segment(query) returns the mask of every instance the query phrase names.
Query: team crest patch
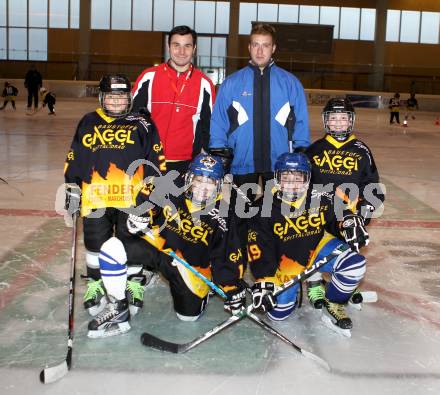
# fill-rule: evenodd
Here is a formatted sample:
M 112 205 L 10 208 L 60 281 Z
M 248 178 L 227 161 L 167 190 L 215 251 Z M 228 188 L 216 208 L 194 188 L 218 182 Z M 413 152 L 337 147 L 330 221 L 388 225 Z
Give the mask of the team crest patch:
M 207 156 L 201 160 L 201 164 L 202 162 L 207 168 L 211 168 L 215 166 L 217 162 L 215 159 L 209 156 Z

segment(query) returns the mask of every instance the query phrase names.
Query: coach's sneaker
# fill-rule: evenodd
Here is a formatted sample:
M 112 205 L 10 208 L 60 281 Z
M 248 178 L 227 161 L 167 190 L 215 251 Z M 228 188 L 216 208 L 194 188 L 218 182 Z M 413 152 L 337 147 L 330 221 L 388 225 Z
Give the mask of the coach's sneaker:
M 98 314 L 88 325 L 88 338 L 100 338 L 118 335 L 128 332 L 131 328 L 130 323 L 129 325 L 130 315 L 127 299 L 117 300 L 108 295 L 109 301 L 101 313 Z
M 91 316 L 95 316 L 101 312 L 107 304 L 107 300 L 105 290 L 103 284 L 102 279 L 96 280 L 88 277 L 87 284 L 87 289 L 84 296 L 83 300 L 84 308 L 88 311 Z
M 310 302 L 314 307 L 316 309 L 322 309 L 322 308 L 324 304 L 325 294 L 325 290 L 324 286 L 321 281 L 310 281 L 312 282 L 307 282 L 307 292 L 308 298 Z
M 145 275 L 141 274 L 137 274 L 129 277 L 127 281 L 126 288 L 126 296 L 128 300 L 130 312 L 131 316 L 135 316 L 143 306 L 143 302 L 144 292 L 146 287 L 146 283 L 147 279 Z
M 337 326 L 342 329 L 347 330 L 351 329 L 353 326 L 352 321 L 345 311 L 345 305 L 331 302 L 325 297 L 324 302 L 325 309 L 324 311 L 332 320 L 333 324 Z

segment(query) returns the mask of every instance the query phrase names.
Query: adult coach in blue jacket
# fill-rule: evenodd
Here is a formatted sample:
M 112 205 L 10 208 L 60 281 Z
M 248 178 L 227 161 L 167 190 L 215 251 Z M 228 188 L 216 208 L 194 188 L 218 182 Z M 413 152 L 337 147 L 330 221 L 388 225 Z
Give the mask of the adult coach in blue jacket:
M 210 128 L 211 128 L 210 147 L 219 156 L 223 150 L 227 157 L 227 149 L 231 149 L 233 156 L 230 171 L 234 177 L 234 181 L 238 186 L 248 183 L 257 183 L 261 175 L 264 189 L 265 182 L 273 178 L 274 165 L 278 157 L 289 150 L 288 135 L 289 127 L 293 133 L 293 145 L 295 149 L 305 148 L 310 145 L 310 137 L 307 106 L 303 87 L 298 79 L 290 73 L 278 67 L 271 57 L 276 49 L 274 28 L 267 24 L 256 24 L 252 29 L 248 47 L 251 59 L 246 67 L 229 76 L 221 85 L 213 111 Z M 255 194 L 247 190 L 248 197 L 255 198 Z

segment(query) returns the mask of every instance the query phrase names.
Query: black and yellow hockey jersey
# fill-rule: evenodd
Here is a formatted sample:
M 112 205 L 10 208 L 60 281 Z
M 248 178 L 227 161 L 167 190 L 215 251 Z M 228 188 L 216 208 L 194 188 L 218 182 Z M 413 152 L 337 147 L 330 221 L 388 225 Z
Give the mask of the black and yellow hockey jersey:
M 161 251 L 171 250 L 207 277 L 211 278 L 226 291 L 237 285 L 238 280 L 242 278 L 244 269 L 244 262 L 234 220 L 227 217 L 227 207 L 221 197 L 214 203 L 202 209 L 194 205 L 183 194 L 178 197 L 170 196 L 169 202 L 164 204 L 160 214 L 154 220 L 153 234 L 155 238 L 144 236 L 142 237 Z M 220 210 L 225 212 L 225 216 L 220 215 Z
M 274 196 L 271 211 L 262 208 L 265 199 L 259 199 L 255 204 L 260 213 L 271 212 L 271 216 L 259 215 L 249 218 L 248 227 L 248 258 L 251 271 L 256 280 L 264 280 L 282 283 L 289 278 L 276 279 L 275 276 L 281 273 L 299 274 L 310 264 L 316 250 L 326 231 L 335 236 L 341 238 L 338 221 L 334 210 L 332 193 L 325 193 L 321 194 L 314 190 L 310 189 L 301 199 L 293 203 L 285 202 Z M 344 206 L 340 206 L 342 216 L 349 213 Z
M 119 118 L 109 118 L 100 108 L 93 112 L 86 114 L 78 124 L 65 164 L 64 173 L 66 183 L 74 183 L 80 186 L 82 194 L 81 199 L 81 215 L 87 215 L 94 209 L 110 207 L 119 208 L 126 208 L 139 205 L 148 199 L 149 188 L 144 185 L 144 180 L 150 181 L 150 177 L 160 176 L 165 169 L 165 162 L 162 150 L 162 145 L 153 124 L 140 115 L 135 113 Z M 152 166 L 147 163 L 133 164 L 136 160 L 142 160 L 150 162 Z
M 326 185 L 330 183 L 333 184 L 332 188 L 335 192 L 337 187 L 345 183 L 354 183 L 359 189 L 359 196 L 350 202 L 346 200 L 346 203 L 352 203 L 355 207 L 357 200 L 364 199 L 364 190 L 370 183 L 379 184 L 379 174 L 372 154 L 369 148 L 353 134 L 344 142 L 340 142 L 328 134 L 325 137 L 318 140 L 308 147 L 306 153 L 312 165 L 312 174 L 311 183 Z M 383 202 L 385 198 L 383 191 L 380 189 L 373 191 L 374 196 Z M 345 200 L 344 191 L 337 190 L 337 195 Z

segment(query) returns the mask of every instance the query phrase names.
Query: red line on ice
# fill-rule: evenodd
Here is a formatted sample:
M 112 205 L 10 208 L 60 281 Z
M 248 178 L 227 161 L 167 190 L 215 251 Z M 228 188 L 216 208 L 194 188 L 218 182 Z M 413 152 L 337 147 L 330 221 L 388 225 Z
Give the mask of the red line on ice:
M 407 220 L 386 220 L 376 219 L 371 222 L 370 226 L 374 227 L 393 228 L 422 228 L 435 229 L 440 228 L 440 221 L 421 221 L 413 220 L 415 221 Z
M 33 264 L 29 263 L 25 264 L 25 268 L 8 281 L 11 285 L 11 286 L 0 291 L 0 311 L 8 305 L 16 296 L 20 295 L 23 289 L 30 283 L 35 280 L 35 279 L 57 253 L 63 248 L 65 248 L 71 237 L 70 232 L 62 232 L 59 236 L 53 239 L 50 244 L 42 248 L 40 252 L 36 257 L 32 258 Z
M 0 216 L 14 216 L 35 217 L 56 217 L 60 215 L 55 212 L 56 211 L 50 210 L 46 210 L 24 209 L 0 209 Z

